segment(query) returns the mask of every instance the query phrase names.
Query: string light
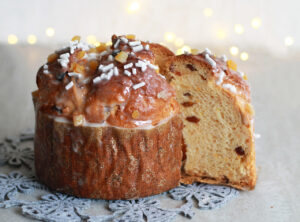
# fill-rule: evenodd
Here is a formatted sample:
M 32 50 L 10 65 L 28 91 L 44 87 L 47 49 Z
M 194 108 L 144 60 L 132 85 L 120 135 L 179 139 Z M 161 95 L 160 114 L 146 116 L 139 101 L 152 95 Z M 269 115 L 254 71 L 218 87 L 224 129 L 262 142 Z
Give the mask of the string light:
M 138 1 L 134 1 L 132 2 L 131 2 L 127 8 L 127 12 L 130 13 L 130 14 L 135 12 L 139 10 L 140 8 L 140 3 Z
M 225 30 L 221 29 L 220 29 L 218 30 L 217 31 L 217 36 L 219 39 L 223 39 L 226 38 L 227 35 Z
M 231 55 L 235 56 L 238 55 L 239 51 L 238 47 L 234 46 L 233 46 L 231 47 L 230 47 L 229 51 Z
M 240 24 L 236 24 L 234 27 L 235 32 L 238 34 L 242 34 L 244 31 L 244 27 Z
M 248 53 L 244 52 L 243 51 L 240 55 L 240 59 L 243 61 L 244 61 L 248 60 L 249 56 Z
M 210 8 L 205 8 L 203 11 L 204 16 L 207 17 L 211 17 L 213 14 L 213 10 Z
M 54 28 L 50 27 L 49 26 L 46 30 L 46 35 L 49 37 L 53 37 L 55 35 L 55 31 Z
M 173 42 L 175 38 L 175 34 L 171 32 L 166 32 L 164 35 L 164 39 L 168 42 Z
M 95 36 L 93 35 L 88 35 L 86 39 L 87 39 L 88 44 L 93 44 L 97 43 L 97 40 Z
M 290 46 L 294 44 L 294 38 L 290 36 L 287 36 L 284 40 L 284 42 L 286 46 Z
M 180 47 L 184 44 L 184 40 L 181 38 L 176 38 L 174 42 L 174 44 L 176 47 Z
M 251 24 L 254 29 L 258 29 L 261 25 L 261 19 L 257 17 L 256 17 L 252 19 Z
M 27 40 L 28 43 L 31 44 L 35 44 L 37 40 L 36 36 L 34 35 L 28 35 Z
M 11 35 L 8 35 L 7 42 L 8 40 L 8 44 L 13 44 L 11 45 L 16 44 L 17 44 L 18 40 L 17 36 L 13 34 L 9 34 Z

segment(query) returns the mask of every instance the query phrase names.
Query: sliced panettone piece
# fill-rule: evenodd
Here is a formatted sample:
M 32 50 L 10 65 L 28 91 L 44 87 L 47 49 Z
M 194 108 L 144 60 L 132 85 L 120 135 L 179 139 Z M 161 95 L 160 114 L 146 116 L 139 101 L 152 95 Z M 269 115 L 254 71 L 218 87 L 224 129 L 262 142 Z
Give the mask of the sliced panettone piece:
M 183 156 L 182 177 L 181 182 L 189 184 L 195 182 L 203 182 L 213 184 L 222 184 L 227 185 L 244 190 L 250 190 L 255 187 L 256 179 L 255 156 L 253 129 L 253 110 L 250 102 L 250 90 L 243 74 L 234 70 L 236 66 L 231 60 L 227 61 L 226 57 L 218 58 L 212 56 L 209 50 L 207 50 L 197 55 L 186 54 L 169 58 L 166 65 L 167 69 L 163 73 L 167 78 L 175 89 L 177 100 L 181 105 L 182 118 L 184 123 L 183 135 L 184 139 L 183 144 L 184 158 Z

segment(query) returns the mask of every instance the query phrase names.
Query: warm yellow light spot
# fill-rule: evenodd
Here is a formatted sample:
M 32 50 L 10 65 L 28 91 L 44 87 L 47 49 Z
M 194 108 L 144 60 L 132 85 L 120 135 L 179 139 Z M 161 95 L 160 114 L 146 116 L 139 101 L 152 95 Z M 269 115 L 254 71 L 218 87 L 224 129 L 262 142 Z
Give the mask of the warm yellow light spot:
M 94 43 L 95 48 L 96 47 L 97 47 L 101 45 L 101 43 L 97 41 Z
M 290 36 L 287 36 L 284 41 L 286 46 L 290 46 L 294 44 L 294 38 Z
M 111 46 L 112 44 L 112 42 L 110 41 L 106 43 L 106 46 Z
M 240 55 L 240 59 L 243 61 L 247 61 L 249 57 L 248 53 L 244 52 L 243 51 Z
M 34 35 L 28 35 L 27 40 L 28 43 L 31 44 L 35 44 L 37 40 L 36 36 Z
M 225 30 L 221 29 L 220 29 L 218 30 L 217 31 L 217 37 L 220 39 L 222 39 L 226 38 L 227 34 Z
M 93 35 L 89 35 L 88 34 L 87 39 L 88 44 L 95 44 L 97 41 L 96 37 Z
M 239 51 L 238 47 L 234 46 L 233 46 L 231 47 L 230 47 L 229 51 L 231 55 L 235 56 L 238 55 Z
M 180 55 L 184 53 L 183 52 L 181 48 L 180 48 L 176 50 L 176 55 Z
M 234 29 L 237 34 L 241 34 L 244 33 L 244 27 L 240 24 L 236 24 L 234 27 Z
M 210 8 L 205 8 L 203 11 L 204 16 L 209 17 L 211 17 L 213 14 L 213 10 Z
M 184 45 L 182 48 L 183 52 L 186 53 L 191 53 L 191 49 L 190 46 Z
M 166 32 L 164 35 L 164 37 L 165 41 L 169 42 L 173 42 L 175 38 L 175 34 L 171 32 Z
M 184 46 L 178 49 L 177 48 L 176 55 L 180 55 L 186 53 L 191 53 L 191 48 L 189 46 L 185 45 Z
M 181 38 L 176 38 L 174 42 L 174 44 L 176 47 L 180 47 L 184 44 L 184 40 Z
M 138 1 L 134 1 L 130 3 L 129 4 L 127 8 L 127 12 L 129 13 L 133 13 L 139 10 L 140 8 L 140 3 Z
M 254 29 L 258 29 L 261 25 L 261 19 L 257 17 L 255 18 L 253 18 L 251 22 L 251 24 Z
M 46 35 L 49 37 L 53 37 L 55 35 L 55 31 L 54 28 L 50 27 L 49 26 L 46 30 Z
M 197 49 L 191 49 L 191 53 L 194 55 L 198 54 L 199 50 Z
M 18 40 L 17 36 L 12 34 L 8 35 L 7 41 L 8 39 L 8 44 L 17 44 Z

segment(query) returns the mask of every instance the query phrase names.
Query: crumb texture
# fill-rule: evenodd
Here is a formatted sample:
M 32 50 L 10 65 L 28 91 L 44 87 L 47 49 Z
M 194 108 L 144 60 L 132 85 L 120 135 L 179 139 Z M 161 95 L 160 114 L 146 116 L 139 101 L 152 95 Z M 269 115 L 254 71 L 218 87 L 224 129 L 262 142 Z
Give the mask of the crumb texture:
M 164 73 L 171 84 L 175 88 L 177 100 L 181 106 L 182 118 L 184 125 L 183 131 L 184 145 L 184 155 L 182 183 L 191 183 L 196 181 L 217 184 L 223 184 L 246 190 L 253 189 L 255 185 L 256 178 L 255 169 L 255 157 L 253 133 L 253 128 L 251 120 L 246 123 L 243 119 L 250 117 L 243 109 L 248 104 L 243 99 L 217 85 L 214 80 L 212 70 L 208 68 L 206 64 L 189 56 L 184 55 L 172 58 L 169 62 L 169 70 Z

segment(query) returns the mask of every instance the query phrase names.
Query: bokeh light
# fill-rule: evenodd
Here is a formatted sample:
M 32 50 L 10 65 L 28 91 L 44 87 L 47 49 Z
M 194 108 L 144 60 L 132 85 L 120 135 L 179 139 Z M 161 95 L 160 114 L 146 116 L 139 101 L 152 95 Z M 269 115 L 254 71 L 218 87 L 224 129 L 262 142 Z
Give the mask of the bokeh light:
M 13 44 L 11 45 L 16 44 L 17 44 L 18 40 L 17 36 L 13 34 L 9 34 L 11 35 L 8 35 L 7 42 L 8 40 L 8 44 Z
M 32 35 L 28 35 L 27 40 L 28 43 L 30 44 L 34 44 L 38 41 L 37 40 L 36 36 L 31 34 Z
M 238 55 L 239 51 L 238 47 L 234 46 L 233 46 L 231 47 L 230 47 L 229 51 L 231 55 L 235 56 Z
M 49 37 L 53 37 L 55 35 L 55 31 L 54 28 L 50 27 L 49 26 L 46 30 L 46 35 Z

